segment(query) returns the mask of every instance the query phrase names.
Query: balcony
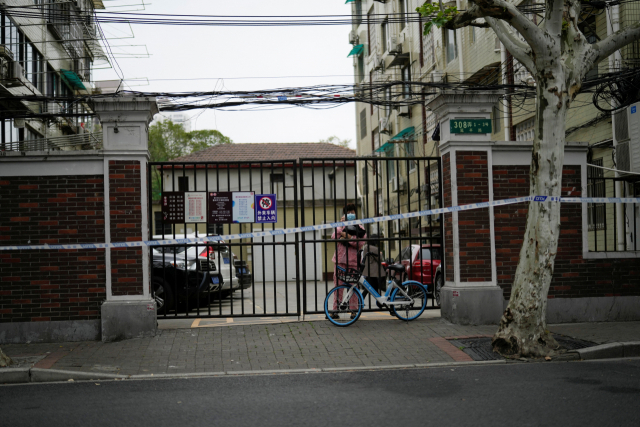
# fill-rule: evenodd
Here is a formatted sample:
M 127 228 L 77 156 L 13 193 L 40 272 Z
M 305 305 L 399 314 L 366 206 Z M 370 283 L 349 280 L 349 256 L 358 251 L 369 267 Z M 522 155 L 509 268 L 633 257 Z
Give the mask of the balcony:
M 90 150 L 97 150 L 102 148 L 103 136 L 102 132 L 86 133 L 74 135 L 68 135 L 56 137 L 43 138 L 14 142 L 0 143 L 0 152 L 4 151 L 7 152 L 52 151 L 67 151 Z

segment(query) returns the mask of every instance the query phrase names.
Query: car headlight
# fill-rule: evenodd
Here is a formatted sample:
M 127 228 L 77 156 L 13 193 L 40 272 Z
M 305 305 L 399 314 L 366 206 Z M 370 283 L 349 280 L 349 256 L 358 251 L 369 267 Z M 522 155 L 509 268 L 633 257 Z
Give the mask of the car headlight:
M 184 261 L 177 261 L 175 262 L 171 262 L 171 265 L 175 267 L 177 269 L 184 270 L 186 269 L 186 265 Z

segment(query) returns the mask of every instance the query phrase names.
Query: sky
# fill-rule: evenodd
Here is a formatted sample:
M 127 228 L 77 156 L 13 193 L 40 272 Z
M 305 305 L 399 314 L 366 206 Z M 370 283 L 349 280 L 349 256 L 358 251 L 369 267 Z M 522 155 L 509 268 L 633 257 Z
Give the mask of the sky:
M 353 84 L 353 60 L 347 56 L 352 46 L 348 44 L 349 25 L 281 27 L 221 27 L 103 24 L 102 28 L 114 53 L 127 54 L 116 59 L 130 89 L 149 92 L 164 91 L 169 92 L 215 90 L 255 90 L 323 84 Z M 356 148 L 355 104 L 344 104 L 328 110 L 314 110 L 296 107 L 272 111 L 228 111 L 198 110 L 187 112 L 193 117 L 191 129 L 217 129 L 237 143 L 258 142 L 316 142 L 334 135 L 341 139 L 351 139 L 350 148 Z M 153 0 L 143 8 L 145 13 L 170 14 L 281 16 L 304 15 L 349 15 L 352 9 L 342 0 L 326 0 L 310 2 L 297 0 L 260 1 L 256 0 L 233 1 L 211 0 Z M 126 11 L 142 8 L 138 7 L 117 7 L 140 3 L 141 0 L 105 0 L 106 11 Z M 94 71 L 94 80 L 112 80 L 118 78 L 114 68 Z M 127 57 L 128 54 L 140 54 L 147 51 L 151 54 L 148 58 Z M 208 80 L 165 80 L 170 79 L 202 79 Z M 141 80 L 135 79 L 148 78 L 149 82 Z

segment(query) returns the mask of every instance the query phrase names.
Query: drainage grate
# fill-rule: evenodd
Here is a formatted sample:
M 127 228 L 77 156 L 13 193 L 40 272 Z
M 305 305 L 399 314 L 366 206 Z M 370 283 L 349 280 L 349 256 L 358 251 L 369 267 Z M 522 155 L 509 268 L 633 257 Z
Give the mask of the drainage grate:
M 482 338 L 475 338 L 451 340 L 449 342 L 456 347 L 460 349 L 468 355 L 475 361 L 496 360 L 501 360 L 504 358 L 493 351 L 491 344 L 492 337 L 484 337 Z M 557 334 L 552 334 L 563 350 L 574 350 L 594 346 L 598 344 Z

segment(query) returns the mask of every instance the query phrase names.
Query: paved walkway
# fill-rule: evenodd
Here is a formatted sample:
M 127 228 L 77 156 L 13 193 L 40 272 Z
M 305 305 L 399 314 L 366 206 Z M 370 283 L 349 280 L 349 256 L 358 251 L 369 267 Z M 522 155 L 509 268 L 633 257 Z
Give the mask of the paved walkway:
M 80 371 L 114 373 L 125 375 L 143 374 L 248 371 L 282 369 L 295 369 L 405 365 L 469 360 L 468 356 L 449 343 L 446 338 L 492 335 L 497 326 L 461 326 L 448 323 L 431 312 L 424 317 L 409 323 L 400 321 L 386 314 L 371 313 L 350 327 L 342 328 L 333 326 L 326 320 L 278 323 L 238 324 L 220 324 L 214 327 L 201 327 L 185 329 L 160 329 L 156 337 L 111 343 L 91 342 L 53 344 L 22 344 L 2 345 L 3 349 L 9 356 L 33 361 L 38 360 L 34 367 Z M 621 323 L 600 323 L 553 325 L 548 327 L 553 332 L 598 343 L 640 340 L 640 322 Z

